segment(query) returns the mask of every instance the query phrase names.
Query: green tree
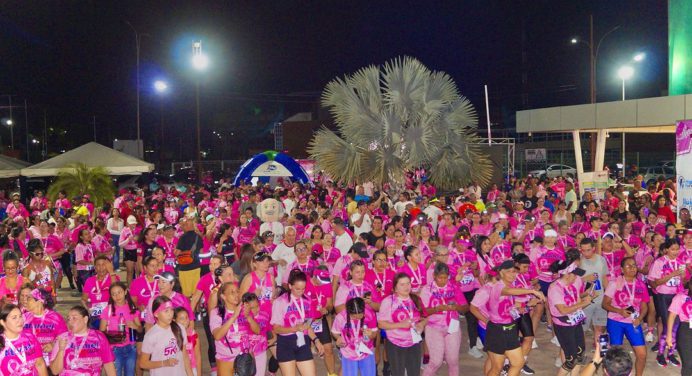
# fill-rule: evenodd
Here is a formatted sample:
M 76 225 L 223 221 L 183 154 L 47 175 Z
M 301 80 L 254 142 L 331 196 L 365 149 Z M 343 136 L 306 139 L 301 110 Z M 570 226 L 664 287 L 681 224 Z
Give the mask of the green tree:
M 50 186 L 48 190 L 48 195 L 51 200 L 55 200 L 60 191 L 64 191 L 68 197 L 72 197 L 87 194 L 96 207 L 101 207 L 104 203 L 113 201 L 115 192 L 115 187 L 113 182 L 105 168 L 101 167 L 89 167 L 83 163 L 78 163 L 67 166 L 59 171 L 57 177 Z
M 403 184 L 405 171 L 425 166 L 432 183 L 443 189 L 454 189 L 465 183 L 476 181 L 482 185 L 490 182 L 492 165 L 486 153 L 482 152 L 477 130 L 478 116 L 469 100 L 460 95 L 454 82 L 446 73 L 431 71 L 415 58 L 405 57 L 392 60 L 381 67 L 368 66 L 350 75 L 330 81 L 322 95 L 322 105 L 330 110 L 337 126 L 338 134 L 324 127 L 316 133 L 307 150 L 319 167 L 336 180 L 346 182 L 360 182 L 371 181 L 378 185 L 387 182 Z

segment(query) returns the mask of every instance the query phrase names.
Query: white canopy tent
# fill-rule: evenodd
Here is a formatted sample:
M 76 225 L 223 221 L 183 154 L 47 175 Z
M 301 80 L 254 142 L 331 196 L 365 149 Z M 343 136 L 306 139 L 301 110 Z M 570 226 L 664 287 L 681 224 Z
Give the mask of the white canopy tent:
M 110 175 L 138 175 L 142 173 L 153 171 L 154 165 L 95 142 L 91 142 L 50 159 L 27 168 L 21 170 L 21 176 L 32 177 L 56 176 L 60 170 L 74 163 L 83 163 L 90 167 L 104 167 Z
M 11 178 L 19 176 L 22 169 L 31 165 L 30 163 L 3 155 L 0 155 L 0 178 Z

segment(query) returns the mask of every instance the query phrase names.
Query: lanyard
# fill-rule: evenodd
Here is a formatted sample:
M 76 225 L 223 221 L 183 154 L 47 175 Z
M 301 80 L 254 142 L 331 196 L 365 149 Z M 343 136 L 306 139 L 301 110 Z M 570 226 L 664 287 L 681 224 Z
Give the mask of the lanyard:
M 670 267 L 672 271 L 676 271 L 678 268 L 678 263 L 676 258 L 676 260 L 672 260 L 668 259 L 667 261 L 666 259 L 666 264 Z
M 564 286 L 564 292 L 566 296 L 567 296 L 574 301 L 574 304 L 578 303 L 578 290 L 577 292 L 575 287 L 575 291 L 573 296 L 572 294 L 571 288 L 574 285 Z
M 359 343 L 359 339 L 360 331 L 361 327 L 360 320 L 356 320 L 356 322 L 352 325 L 351 330 L 353 334 L 354 339 L 354 343 L 356 347 L 357 347 Z M 349 320 L 351 320 L 350 317 Z
M 233 331 L 237 333 L 238 331 L 239 333 L 239 326 L 238 321 L 240 317 L 240 315 L 232 325 L 233 327 Z M 226 316 L 232 316 L 234 313 L 234 311 L 228 311 Z
M 293 304 L 296 308 L 301 319 L 303 322 L 305 319 L 305 309 L 302 303 L 302 298 L 295 299 L 292 295 L 291 297 L 291 304 Z
M 416 282 L 417 286 L 420 286 L 421 284 L 422 276 L 420 275 L 420 271 L 416 272 L 413 268 L 410 263 L 407 263 L 408 268 L 410 269 L 412 273 L 412 277 L 415 282 Z
M 382 289 L 384 289 L 386 280 L 386 268 L 383 273 L 383 277 L 381 280 L 380 278 L 377 272 L 378 271 L 373 271 L 378 283 L 379 283 Z
M 26 358 L 26 354 L 24 353 L 20 353 L 17 348 L 13 345 L 12 341 L 8 339 L 5 336 L 6 341 L 5 341 L 7 346 L 12 350 L 21 361 L 21 364 L 26 364 L 27 359 Z M 16 338 L 19 339 L 20 337 Z
M 78 363 L 78 360 L 81 354 L 81 352 L 84 346 L 85 345 L 89 335 L 88 330 L 87 332 L 83 337 L 81 344 L 77 348 L 74 354 L 74 356 L 71 364 L 73 365 Z M 72 337 L 77 337 L 77 335 L 73 334 Z M 73 340 L 69 341 L 72 342 L 72 341 Z
M 150 293 L 150 297 L 154 297 L 154 290 L 158 289 L 157 288 L 157 282 L 155 279 L 153 282 L 153 288 L 152 286 L 147 279 L 145 275 L 145 277 L 144 279 Z
M 98 278 L 95 279 L 95 283 L 97 291 L 97 294 L 100 295 L 103 288 L 106 287 L 107 281 L 108 280 L 110 280 L 110 276 L 106 276 L 108 277 L 104 278 L 103 283 L 99 283 Z M 146 276 L 145 279 L 146 281 Z
M 629 284 L 623 277 L 624 286 L 630 298 L 630 305 L 634 305 L 635 294 L 636 290 L 636 279 L 632 284 L 632 288 L 630 291 Z
M 397 297 L 396 299 L 398 300 L 403 309 L 407 312 L 410 319 L 411 320 L 413 321 L 414 319 L 414 315 L 412 310 L 409 306 L 407 301 L 403 301 L 399 298 Z
M 355 290 L 355 297 L 362 297 L 364 292 L 364 286 L 361 282 L 360 286 L 360 290 L 358 289 L 358 285 L 351 283 L 352 289 L 354 292 Z
M 521 284 L 524 288 L 528 288 L 529 286 L 526 280 L 523 275 L 519 274 L 518 273 L 517 277 L 518 278 Z

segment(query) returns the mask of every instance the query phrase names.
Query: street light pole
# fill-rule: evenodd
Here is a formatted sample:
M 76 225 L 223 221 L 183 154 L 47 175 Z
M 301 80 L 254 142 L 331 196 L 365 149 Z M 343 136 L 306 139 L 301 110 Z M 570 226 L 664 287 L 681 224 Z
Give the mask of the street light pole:
M 200 100 L 199 96 L 200 88 L 200 83 L 198 78 L 196 84 L 196 139 L 196 151 L 197 171 L 198 179 L 201 184 L 202 178 L 201 152 L 201 144 L 200 107 Z
M 141 138 L 140 127 L 140 39 L 140 35 L 137 30 L 133 27 L 131 23 L 126 21 L 127 25 L 132 29 L 135 35 L 136 43 L 136 119 L 137 135 L 136 139 L 138 152 L 138 157 L 142 158 L 143 157 L 141 148 L 140 147 Z
M 196 122 L 197 144 L 196 150 L 197 170 L 198 179 L 201 183 L 202 177 L 201 152 L 200 107 L 200 100 L 199 96 L 200 88 L 200 79 L 199 74 L 196 78 Z M 207 56 L 203 54 L 201 41 L 195 41 L 192 45 L 192 62 L 193 68 L 200 72 L 206 69 L 209 62 Z
M 623 66 L 617 72 L 619 77 L 622 81 L 622 101 L 625 101 L 626 97 L 625 94 L 625 90 L 626 80 L 632 77 L 634 73 L 634 69 L 630 66 Z M 625 132 L 622 132 L 622 159 L 623 179 L 625 176 L 626 163 L 625 148 Z

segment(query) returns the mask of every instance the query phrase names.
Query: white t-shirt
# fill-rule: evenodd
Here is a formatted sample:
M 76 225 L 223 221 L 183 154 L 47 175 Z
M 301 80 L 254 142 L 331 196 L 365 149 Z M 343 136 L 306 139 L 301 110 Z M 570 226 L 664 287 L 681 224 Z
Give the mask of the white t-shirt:
M 403 202 L 401 201 L 399 201 L 394 204 L 394 208 L 397 213 L 397 215 L 402 216 L 403 216 L 407 205 L 410 204 L 414 205 L 415 204 L 411 201 L 407 201 Z
M 568 211 L 573 214 L 575 213 L 578 208 L 579 204 L 579 202 L 577 202 L 577 196 L 575 190 L 571 190 L 565 193 L 565 202 L 568 207 L 570 202 L 573 202 L 572 206 Z
M 286 261 L 287 266 L 277 265 L 278 276 L 277 274 L 277 281 L 282 281 L 283 279 L 284 273 L 287 273 L 286 269 L 296 258 L 294 250 L 294 246 L 289 247 L 283 242 L 276 246 L 271 256 L 273 260 L 277 261 L 282 260 Z
M 444 213 L 441 209 L 436 206 L 432 205 L 427 206 L 423 211 L 428 217 L 429 221 L 433 227 L 433 228 L 436 232 L 438 225 L 438 220 Z
M 295 201 L 289 198 L 285 198 L 287 199 L 284 199 L 282 203 L 283 203 L 284 207 L 286 213 L 291 213 L 292 210 L 295 206 L 296 205 Z
M 354 227 L 354 232 L 355 236 L 359 236 L 361 233 L 368 232 L 372 230 L 372 214 L 362 214 L 359 212 L 355 212 L 357 213 L 352 214 L 350 218 L 350 222 Z M 363 217 L 363 220 L 360 226 L 357 226 L 355 223 Z
M 151 329 L 147 331 L 143 339 L 142 348 L 143 353 L 151 354 L 150 361 L 164 361 L 167 359 L 174 358 L 178 360 L 178 365 L 170 367 L 162 367 L 150 370 L 149 373 L 152 376 L 187 376 L 183 357 L 187 355 L 185 348 L 187 344 L 187 337 L 185 329 L 178 324 L 174 322 L 170 325 L 178 325 L 181 331 L 184 343 L 181 351 L 178 347 L 176 339 L 171 328 L 164 329 L 157 324 L 153 325 Z
M 340 250 L 340 252 L 341 256 L 342 256 L 346 255 L 353 244 L 353 240 L 350 235 L 346 232 L 345 232 L 341 235 L 335 235 L 335 247 Z

